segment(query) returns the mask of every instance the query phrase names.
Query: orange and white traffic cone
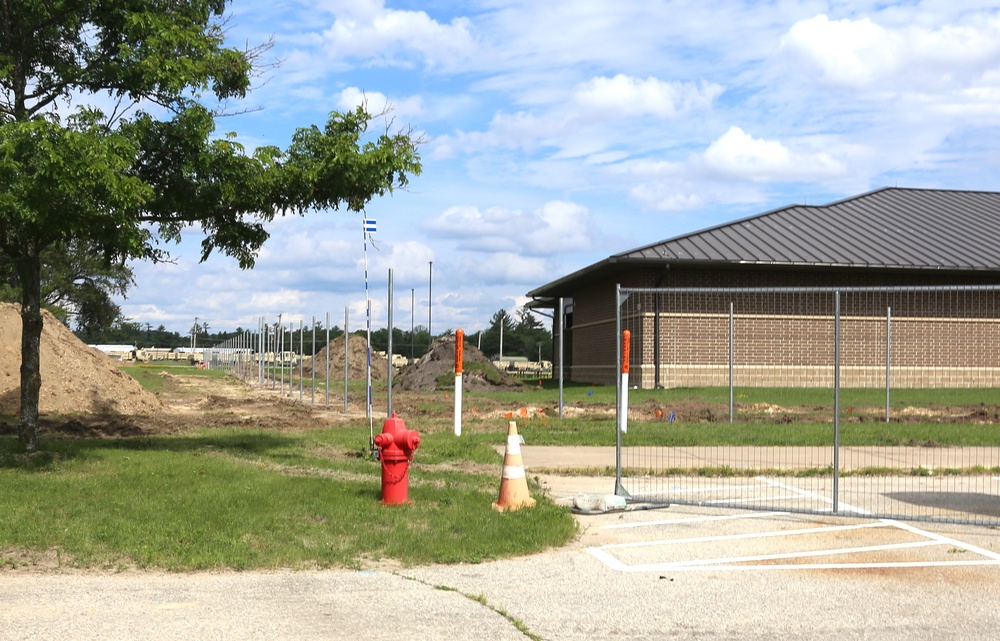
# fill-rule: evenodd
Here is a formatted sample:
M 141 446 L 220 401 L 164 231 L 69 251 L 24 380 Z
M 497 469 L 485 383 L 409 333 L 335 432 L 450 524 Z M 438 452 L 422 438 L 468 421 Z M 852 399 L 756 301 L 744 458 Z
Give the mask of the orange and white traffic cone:
M 526 507 L 532 507 L 537 503 L 530 495 L 526 479 L 525 471 L 520 450 L 521 439 L 517 431 L 516 422 L 510 420 L 500 486 L 499 498 L 492 505 L 497 511 L 516 510 Z

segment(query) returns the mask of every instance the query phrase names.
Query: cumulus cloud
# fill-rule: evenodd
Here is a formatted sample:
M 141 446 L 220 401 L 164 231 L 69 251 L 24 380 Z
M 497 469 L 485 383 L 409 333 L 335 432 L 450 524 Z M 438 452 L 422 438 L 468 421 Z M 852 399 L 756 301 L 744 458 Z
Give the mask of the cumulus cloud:
M 845 166 L 826 152 L 792 151 L 780 142 L 754 138 L 736 126 L 732 126 L 724 135 L 711 143 L 702 156 L 703 161 L 708 169 L 727 177 L 757 182 L 815 180 L 842 175 L 846 170 Z
M 832 20 L 824 13 L 795 23 L 782 39 L 781 46 L 784 51 L 820 71 L 822 80 L 833 85 L 854 88 L 861 88 L 884 84 L 891 87 L 908 85 L 928 88 L 974 82 L 979 75 L 1000 61 L 1000 17 L 975 15 L 968 24 L 946 24 L 934 29 L 921 25 L 911 25 L 901 28 L 887 28 L 868 18 Z
M 720 85 L 704 82 L 699 84 L 688 82 L 666 82 L 653 77 L 643 79 L 618 74 L 613 77 L 596 77 L 578 86 L 572 100 L 585 109 L 631 117 L 648 115 L 663 118 L 671 118 L 694 111 L 711 108 L 713 101 L 724 91 Z
M 659 183 L 641 183 L 630 189 L 630 196 L 641 204 L 644 209 L 667 212 L 684 211 L 698 209 L 705 205 L 704 199 L 700 194 L 687 191 L 678 191 L 674 185 Z
M 490 255 L 486 260 L 466 260 L 463 264 L 463 271 L 467 277 L 486 285 L 515 283 L 520 284 L 537 284 L 551 279 L 552 274 L 548 261 L 541 257 L 534 257 L 512 252 L 501 252 Z
M 574 203 L 562 201 L 550 201 L 537 210 L 530 212 L 500 208 L 488 208 L 484 210 L 470 206 L 457 206 L 449 208 L 424 224 L 424 229 L 435 236 L 460 240 L 459 249 L 496 253 L 511 252 L 535 256 L 586 250 L 593 245 L 593 231 L 590 211 L 585 207 Z
M 364 58 L 367 64 L 393 66 L 411 66 L 414 56 L 421 58 L 427 66 L 448 68 L 458 60 L 465 60 L 473 54 L 476 44 L 471 21 L 465 17 L 456 17 L 448 23 L 439 23 L 423 11 L 406 11 L 386 8 L 383 0 L 368 0 L 360 2 L 336 3 L 336 21 L 322 33 L 326 54 L 334 58 Z
M 428 267 L 428 263 L 435 260 L 435 251 L 425 244 L 415 241 L 382 244 L 376 240 L 380 250 L 369 252 L 369 265 L 371 273 L 381 275 L 386 274 L 388 269 L 393 269 L 395 277 L 411 280 L 415 279 L 418 273 L 421 280 L 425 277 Z M 358 259 L 358 264 L 360 267 L 363 259 Z
M 384 114 L 391 118 L 398 118 L 405 122 L 424 118 L 426 112 L 422 96 L 412 96 L 394 100 L 380 92 L 369 92 L 353 86 L 341 90 L 335 97 L 336 108 L 343 112 L 349 111 L 361 106 L 365 106 L 368 112 L 373 115 Z

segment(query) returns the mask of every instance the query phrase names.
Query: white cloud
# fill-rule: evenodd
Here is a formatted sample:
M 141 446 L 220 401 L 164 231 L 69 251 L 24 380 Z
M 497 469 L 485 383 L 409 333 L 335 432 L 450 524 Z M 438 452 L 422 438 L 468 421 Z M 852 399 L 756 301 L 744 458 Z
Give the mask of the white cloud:
M 783 50 L 803 60 L 820 71 L 822 80 L 833 85 L 851 88 L 877 87 L 890 89 L 900 87 L 936 89 L 973 84 L 978 76 L 1000 62 L 1000 17 L 980 14 L 968 17 L 969 24 L 944 24 L 935 29 L 922 25 L 907 25 L 897 28 L 886 28 L 869 18 L 832 20 L 825 13 L 794 24 L 781 40 Z
M 459 240 L 458 250 L 479 251 L 494 253 L 513 252 L 536 256 L 587 250 L 593 245 L 593 230 L 590 211 L 585 207 L 574 203 L 562 201 L 551 201 L 532 212 L 495 208 L 481 209 L 470 206 L 454 206 L 424 224 L 425 230 L 439 237 Z
M 397 119 L 403 122 L 410 122 L 424 118 L 426 112 L 423 100 L 419 95 L 400 99 L 391 99 L 381 92 L 369 92 L 353 86 L 342 90 L 335 98 L 336 108 L 343 112 L 350 111 L 359 106 L 366 106 L 368 113 L 375 115 L 383 114 L 392 119 Z
M 545 282 L 551 279 L 552 273 L 548 263 L 544 258 L 527 256 L 512 252 L 500 252 L 489 255 L 482 260 L 472 260 L 466 259 L 463 263 L 463 270 L 468 278 L 482 284 L 535 284 Z
M 702 159 L 708 169 L 726 177 L 757 182 L 811 180 L 816 180 L 838 176 L 847 172 L 844 165 L 825 152 L 792 151 L 780 142 L 754 138 L 736 126 L 732 126 L 725 134 L 711 144 L 704 153 Z
M 867 18 L 855 21 L 847 19 L 831 21 L 827 15 L 821 14 L 813 18 L 795 23 L 782 40 L 782 47 L 803 57 L 820 69 L 825 80 L 834 84 L 848 86 L 867 86 L 886 74 L 892 73 L 899 67 L 902 42 L 898 35 L 887 31 Z
M 714 83 L 667 82 L 651 77 L 640 79 L 617 73 L 614 77 L 596 77 L 578 86 L 573 97 L 574 101 L 583 108 L 605 114 L 633 117 L 648 115 L 663 118 L 673 118 L 692 111 L 710 109 L 714 100 L 724 91 L 722 87 Z
M 687 191 L 680 194 L 673 185 L 653 183 L 642 183 L 637 185 L 630 190 L 630 196 L 639 202 L 644 209 L 668 212 L 684 211 L 698 209 L 705 205 L 705 200 L 700 194 Z
M 387 273 L 389 269 L 393 269 L 395 279 L 403 279 L 407 282 L 418 279 L 425 279 L 428 269 L 428 263 L 435 260 L 435 253 L 432 248 L 423 243 L 415 241 L 407 241 L 396 243 L 381 243 L 377 238 L 377 233 L 375 242 L 379 250 L 369 250 L 369 273 L 376 274 L 381 278 Z M 357 265 L 361 265 L 360 258 Z
M 413 56 L 419 57 L 427 66 L 449 68 L 458 61 L 468 59 L 476 49 L 476 42 L 471 21 L 464 17 L 458 17 L 446 24 L 435 21 L 425 11 L 406 11 L 386 8 L 382 0 L 338 4 L 335 22 L 323 32 L 326 54 L 332 58 L 362 58 L 368 65 L 413 66 Z

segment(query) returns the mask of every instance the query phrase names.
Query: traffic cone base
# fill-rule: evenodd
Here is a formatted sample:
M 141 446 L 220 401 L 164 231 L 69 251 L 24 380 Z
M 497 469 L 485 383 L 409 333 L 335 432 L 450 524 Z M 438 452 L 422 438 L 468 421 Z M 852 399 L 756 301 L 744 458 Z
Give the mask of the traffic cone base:
M 492 505 L 497 511 L 516 510 L 527 507 L 532 507 L 537 503 L 530 495 L 526 480 L 526 476 L 520 449 L 520 438 L 517 433 L 516 422 L 510 420 L 501 480 L 499 497 Z

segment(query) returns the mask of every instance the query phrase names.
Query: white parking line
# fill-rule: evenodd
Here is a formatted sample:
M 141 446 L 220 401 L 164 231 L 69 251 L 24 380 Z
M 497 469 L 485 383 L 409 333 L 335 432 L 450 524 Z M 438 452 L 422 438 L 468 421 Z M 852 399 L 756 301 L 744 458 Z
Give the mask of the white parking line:
M 601 529 L 617 529 L 676 524 L 685 523 L 697 523 L 738 519 L 751 518 L 763 518 L 773 516 L 786 516 L 790 514 L 789 512 L 758 512 L 752 513 L 732 515 L 683 518 L 684 519 L 674 519 L 605 525 Z
M 648 547 L 666 545 L 725 541 L 730 540 L 743 540 L 813 534 L 827 532 L 843 531 L 890 526 L 890 523 L 882 522 L 876 522 L 862 524 L 809 528 L 794 530 L 781 530 L 756 533 L 695 537 L 680 539 L 666 539 L 654 541 L 633 542 L 616 544 L 608 544 L 600 547 L 604 549 Z
M 587 548 L 587 552 L 614 570 L 622 572 L 706 571 L 733 570 L 809 570 L 832 569 L 921 568 L 963 566 L 979 566 L 1000 565 L 1000 554 L 891 519 L 881 519 L 871 523 L 771 531 L 731 535 L 722 535 L 621 543 Z M 613 556 L 611 550 L 641 548 L 679 544 L 691 544 L 790 536 L 804 536 L 829 532 L 879 528 L 892 526 L 918 536 L 925 540 L 900 543 L 761 555 L 723 557 L 711 559 L 697 559 L 630 565 Z M 781 564 L 769 562 L 790 559 L 799 559 L 928 547 L 946 545 L 985 557 L 979 560 L 840 563 L 815 563 Z M 698 517 L 607 525 L 602 529 L 616 529 L 679 524 L 704 523 L 737 519 L 784 516 L 790 513 L 777 511 L 746 514 Z M 795 496 L 806 497 L 832 504 L 831 500 L 824 496 L 764 477 L 756 477 L 758 481 L 793 492 Z M 841 502 L 838 507 L 862 516 L 871 514 L 867 511 Z M 737 486 L 732 489 L 754 487 L 750 486 Z

